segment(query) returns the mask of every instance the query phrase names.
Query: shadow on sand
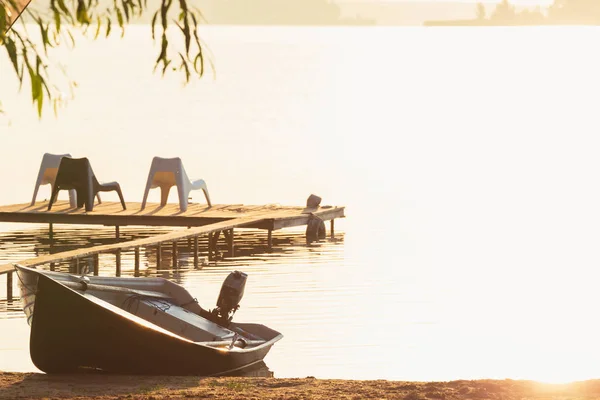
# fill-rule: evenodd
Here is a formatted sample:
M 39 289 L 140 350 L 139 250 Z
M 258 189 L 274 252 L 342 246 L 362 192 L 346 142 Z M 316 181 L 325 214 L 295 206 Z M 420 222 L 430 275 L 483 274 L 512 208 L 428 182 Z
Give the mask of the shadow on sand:
M 79 374 L 62 374 L 50 375 L 41 373 L 27 374 L 13 383 L 0 388 L 0 399 L 13 399 L 27 397 L 50 397 L 109 396 L 142 395 L 160 389 L 167 389 L 176 391 L 190 389 L 198 386 L 201 380 L 206 378 L 199 376 L 157 376 L 108 374 L 103 372 L 90 370 Z M 273 377 L 274 375 L 263 361 L 243 370 L 223 376 L 242 377 Z

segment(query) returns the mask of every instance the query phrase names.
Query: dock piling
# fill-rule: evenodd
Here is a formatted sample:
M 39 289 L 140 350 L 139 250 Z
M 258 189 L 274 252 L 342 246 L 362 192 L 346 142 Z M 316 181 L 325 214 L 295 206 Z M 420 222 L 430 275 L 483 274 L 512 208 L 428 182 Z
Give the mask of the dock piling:
M 139 247 L 135 247 L 134 252 L 134 259 L 135 257 L 134 264 L 134 276 L 137 277 L 139 276 L 140 262 L 140 249 Z
M 98 276 L 99 272 L 99 255 L 97 252 L 93 257 L 93 267 L 94 271 L 93 272 L 94 276 Z
M 272 251 L 273 242 L 272 239 L 272 229 L 269 229 L 268 232 L 267 242 L 268 250 L 271 251 Z
M 232 227 L 231 229 L 225 230 L 224 233 L 225 237 L 227 241 L 228 249 L 228 253 L 230 257 L 234 257 L 234 230 Z
M 198 268 L 199 261 L 199 257 L 198 250 L 199 252 L 198 239 L 198 235 L 195 235 L 194 238 L 194 246 L 193 250 L 194 266 L 196 268 Z
M 117 277 L 121 276 L 121 251 L 119 248 L 116 252 L 116 275 Z
M 120 239 L 120 226 L 116 225 L 118 226 L 115 226 L 115 237 L 117 241 Z
M 173 241 L 172 244 L 172 265 L 174 269 L 177 269 L 178 267 L 178 254 L 177 241 Z
M 335 237 L 334 228 L 334 223 L 335 219 L 331 219 L 330 222 L 330 237 L 333 238 Z
M 218 256 L 217 245 L 221 232 L 222 231 L 218 230 L 209 234 L 209 260 L 216 260 L 217 256 Z
M 157 245 L 157 252 L 156 256 L 157 262 L 157 269 L 160 269 L 161 267 L 161 246 L 162 248 L 160 241 Z
M 7 302 L 12 302 L 13 300 L 13 272 L 11 271 L 6 274 L 7 276 Z
M 53 229 L 53 225 L 51 222 L 49 225 L 49 237 L 50 243 L 52 243 L 54 239 Z

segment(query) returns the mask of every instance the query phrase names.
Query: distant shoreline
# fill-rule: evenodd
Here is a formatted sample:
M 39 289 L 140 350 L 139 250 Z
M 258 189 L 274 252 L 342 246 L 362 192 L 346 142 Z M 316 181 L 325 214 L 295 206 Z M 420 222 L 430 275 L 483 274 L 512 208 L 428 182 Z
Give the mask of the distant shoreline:
M 581 23 L 573 23 L 557 21 L 531 22 L 532 23 L 514 22 L 516 23 L 496 22 L 488 20 L 470 19 L 465 19 L 463 20 L 447 20 L 425 21 L 422 26 L 457 26 L 498 27 L 503 26 L 507 27 L 514 26 L 512 27 L 525 26 L 600 26 L 600 23 L 589 23 L 585 24 Z
M 209 378 L 195 377 L 131 376 L 96 374 L 74 375 L 50 375 L 31 373 L 0 373 L 0 398 L 21 399 L 25 398 L 98 399 L 104 400 L 122 398 L 148 399 L 203 398 L 236 399 L 241 398 L 266 400 L 295 398 L 326 399 L 344 398 L 361 399 L 412 399 L 416 400 L 439 399 L 449 400 L 486 399 L 522 399 L 557 400 L 567 397 L 574 400 L 600 396 L 600 379 L 561 385 L 553 385 L 521 380 L 464 380 L 445 382 L 409 382 L 378 380 L 326 380 L 311 378 L 275 378 L 235 377 Z

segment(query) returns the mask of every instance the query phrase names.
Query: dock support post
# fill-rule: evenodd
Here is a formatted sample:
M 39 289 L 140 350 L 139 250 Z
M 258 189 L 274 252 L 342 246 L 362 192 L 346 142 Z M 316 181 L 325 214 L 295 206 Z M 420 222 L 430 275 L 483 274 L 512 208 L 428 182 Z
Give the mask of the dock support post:
M 334 220 L 336 219 L 332 218 L 330 221 L 330 237 L 333 238 L 335 237 L 334 230 Z
M 50 263 L 50 271 L 55 271 L 55 263 Z
M 80 272 L 80 266 L 79 259 L 77 256 L 75 259 L 75 272 L 76 274 L 80 274 L 81 270 Z
M 160 241 L 157 246 L 157 252 L 156 256 L 157 262 L 157 269 L 160 269 L 161 267 L 161 246 L 162 248 Z
M 234 257 L 234 229 L 232 228 L 224 231 L 224 234 L 227 241 L 228 249 L 228 253 L 230 257 Z
M 134 252 L 134 258 L 135 256 L 134 264 L 134 276 L 137 277 L 139 276 L 140 262 L 140 249 L 139 247 L 135 247 Z
M 268 250 L 271 251 L 272 249 L 272 229 L 269 229 L 268 231 L 268 235 L 267 242 Z
M 117 226 L 115 226 L 115 237 L 117 241 L 120 239 L 120 228 L 117 224 Z
M 173 241 L 172 244 L 172 262 L 173 268 L 177 269 L 178 267 L 178 254 L 177 241 Z
M 119 248 L 116 252 L 116 276 L 119 277 L 121 276 L 121 251 Z
M 194 246 L 193 251 L 194 263 L 194 267 L 197 268 L 199 263 L 199 257 L 198 235 L 194 236 Z
M 51 223 L 49 223 L 49 239 L 51 243 L 52 243 L 54 239 L 53 228 L 53 224 Z
M 217 258 L 217 244 L 221 231 L 217 231 L 209 233 L 209 261 L 214 260 Z
M 13 273 L 11 272 L 9 272 L 5 275 L 7 275 L 7 302 L 12 302 L 13 298 Z
M 93 272 L 94 276 L 98 276 L 99 274 L 99 253 L 97 253 L 93 255 L 93 266 L 94 270 Z

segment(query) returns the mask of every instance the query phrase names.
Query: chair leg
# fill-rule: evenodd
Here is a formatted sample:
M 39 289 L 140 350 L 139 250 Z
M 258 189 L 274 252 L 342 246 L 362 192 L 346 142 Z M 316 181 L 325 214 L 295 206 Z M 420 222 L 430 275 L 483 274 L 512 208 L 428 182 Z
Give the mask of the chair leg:
M 190 191 L 185 189 L 184 187 L 178 185 L 177 188 L 179 198 L 180 210 L 180 211 L 184 212 L 187 211 L 188 205 L 188 199 L 189 193 Z
M 31 205 L 32 207 L 35 203 L 39 188 L 43 179 L 44 173 L 44 169 L 40 168 L 36 182 L 32 200 Z
M 162 186 L 160 187 L 161 193 L 161 206 L 165 206 L 167 203 L 169 194 L 171 187 L 172 186 Z
M 75 207 L 77 206 L 77 194 L 76 190 L 72 189 L 70 190 L 69 191 L 69 198 L 70 206 L 74 208 Z
M 93 211 L 95 198 L 96 193 L 95 193 L 93 188 L 91 184 L 86 188 L 85 193 L 85 204 L 86 212 L 89 212 Z
M 212 206 L 208 190 L 206 185 L 203 186 L 202 190 L 204 193 L 208 206 L 210 207 Z
M 100 198 L 100 193 L 98 193 L 97 192 L 96 197 L 98 201 L 98 204 L 102 204 L 101 197 Z
M 126 210 L 126 204 L 124 200 L 124 198 L 120 187 L 119 185 L 116 189 L 118 195 L 120 199 L 123 209 L 124 210 Z
M 39 188 L 39 183 L 36 183 L 34 190 L 33 197 L 30 205 L 33 206 L 35 203 L 37 195 Z
M 50 199 L 48 207 L 48 211 L 50 211 L 53 204 L 56 200 L 59 190 L 60 190 L 58 186 L 54 186 L 52 189 L 52 193 Z
M 153 180 L 154 174 L 151 166 L 151 169 L 147 179 L 147 184 L 145 189 L 141 207 L 141 209 L 144 209 L 146 204 L 147 198 L 150 190 L 152 186 L 152 182 Z
M 84 206 L 85 202 L 85 194 L 81 189 L 77 189 L 76 191 L 77 207 L 78 208 L 80 208 Z

